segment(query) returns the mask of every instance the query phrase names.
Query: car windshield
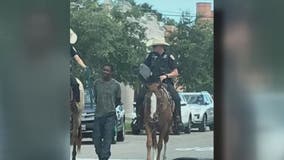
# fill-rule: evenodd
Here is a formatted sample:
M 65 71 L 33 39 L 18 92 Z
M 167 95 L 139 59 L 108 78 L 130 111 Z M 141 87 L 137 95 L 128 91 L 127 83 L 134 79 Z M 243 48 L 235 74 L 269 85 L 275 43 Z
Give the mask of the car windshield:
M 202 95 L 200 94 L 198 95 L 185 95 L 185 98 L 188 104 L 197 104 L 201 105 L 204 104 L 204 99 Z

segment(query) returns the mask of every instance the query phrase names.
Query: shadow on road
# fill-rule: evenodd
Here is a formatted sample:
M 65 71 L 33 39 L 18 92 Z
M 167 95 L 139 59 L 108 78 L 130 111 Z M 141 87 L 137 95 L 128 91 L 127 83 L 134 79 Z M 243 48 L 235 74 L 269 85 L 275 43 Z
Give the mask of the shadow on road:
M 130 131 L 128 131 L 127 130 L 126 135 L 132 135 L 141 136 L 145 136 L 146 134 L 144 130 L 143 131 L 142 130 L 140 134 L 134 134 Z M 192 133 L 199 133 L 197 132 L 202 133 L 208 132 L 212 132 L 214 131 L 206 130 L 205 132 L 201 132 L 197 129 L 191 130 Z M 190 134 L 182 132 L 180 132 L 180 135 L 190 135 Z M 170 135 L 174 135 L 172 132 Z M 157 133 L 158 135 L 160 134 L 158 133 Z

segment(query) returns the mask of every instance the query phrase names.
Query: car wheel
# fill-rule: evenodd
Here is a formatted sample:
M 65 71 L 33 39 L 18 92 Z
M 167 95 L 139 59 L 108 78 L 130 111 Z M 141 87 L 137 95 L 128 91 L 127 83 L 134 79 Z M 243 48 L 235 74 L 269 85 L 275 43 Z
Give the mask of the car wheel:
M 210 125 L 209 126 L 210 130 L 213 131 L 214 129 L 214 123 Z
M 121 141 L 120 142 L 124 141 L 125 137 L 125 125 L 123 122 L 122 130 L 117 133 L 117 141 Z
M 191 132 L 191 124 L 192 126 L 191 118 L 191 114 L 189 117 L 188 124 L 185 128 L 184 132 L 190 134 Z
M 204 132 L 206 131 L 207 122 L 207 118 L 206 113 L 203 117 L 202 123 L 199 128 L 199 131 Z

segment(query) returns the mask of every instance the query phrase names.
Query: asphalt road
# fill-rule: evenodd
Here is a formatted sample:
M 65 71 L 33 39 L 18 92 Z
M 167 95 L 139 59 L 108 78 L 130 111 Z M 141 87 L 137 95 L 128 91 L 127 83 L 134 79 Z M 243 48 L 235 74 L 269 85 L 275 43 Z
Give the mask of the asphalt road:
M 167 150 L 167 159 L 169 160 L 183 157 L 192 158 L 196 158 L 201 160 L 204 159 L 208 159 L 213 160 L 213 134 L 215 134 L 211 131 L 203 132 L 198 132 L 194 131 L 190 134 L 171 135 L 168 143 Z M 121 160 L 125 159 L 136 160 L 146 160 L 146 135 L 126 135 L 125 142 L 119 142 L 116 144 L 112 145 L 111 152 L 112 154 L 111 159 L 116 160 L 120 159 Z M 84 143 L 82 147 L 80 152 L 77 157 L 77 160 L 93 160 L 97 159 L 96 152 L 95 154 L 95 149 L 90 139 L 83 139 Z

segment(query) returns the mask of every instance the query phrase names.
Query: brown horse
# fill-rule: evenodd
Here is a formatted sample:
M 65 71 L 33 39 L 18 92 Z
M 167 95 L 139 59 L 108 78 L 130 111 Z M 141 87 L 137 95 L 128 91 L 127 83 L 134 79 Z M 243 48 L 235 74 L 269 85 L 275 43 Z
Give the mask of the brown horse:
M 174 108 L 174 103 L 164 85 L 165 84 L 159 83 L 153 83 L 147 86 L 148 90 L 145 96 L 144 105 L 144 120 L 145 128 L 147 136 L 147 140 L 146 144 L 147 148 L 147 160 L 151 160 L 151 149 L 153 150 L 153 157 L 152 159 L 155 159 L 160 160 L 160 157 L 161 151 L 163 147 L 163 142 L 164 144 L 164 148 L 163 159 L 165 160 L 166 159 L 166 155 L 167 143 L 169 139 L 170 129 L 172 124 L 172 120 Z M 157 144 L 157 142 L 157 132 L 159 132 L 159 139 Z M 158 153 L 156 153 L 157 151 L 158 149 Z
M 75 78 L 78 84 L 79 84 L 80 100 L 79 102 L 75 102 L 73 99 L 72 95 L 72 89 L 71 92 L 71 132 L 70 143 L 73 147 L 72 156 L 72 160 L 76 160 L 77 149 L 79 151 L 80 151 L 81 145 L 82 134 L 81 133 L 81 115 L 84 108 L 84 88 L 82 82 L 77 78 Z

